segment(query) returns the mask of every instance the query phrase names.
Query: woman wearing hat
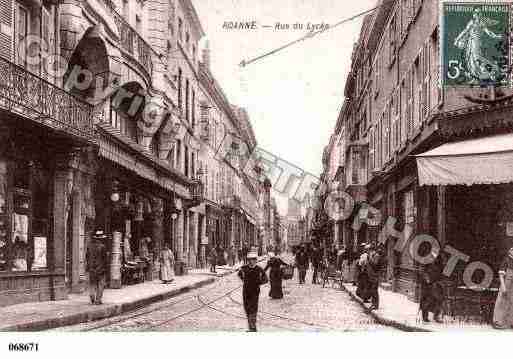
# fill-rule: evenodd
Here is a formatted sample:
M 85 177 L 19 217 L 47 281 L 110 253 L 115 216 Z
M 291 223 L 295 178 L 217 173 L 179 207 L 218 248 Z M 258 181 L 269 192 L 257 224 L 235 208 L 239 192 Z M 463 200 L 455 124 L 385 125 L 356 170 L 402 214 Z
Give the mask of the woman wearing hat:
M 164 284 L 170 284 L 174 279 L 174 268 L 175 260 L 174 255 L 170 248 L 168 244 L 164 244 L 163 250 L 161 251 L 159 261 L 160 259 L 160 273 L 161 279 Z
M 494 327 L 498 329 L 508 329 L 513 327 L 513 247 L 509 250 L 508 254 L 502 263 L 499 269 L 500 286 L 498 295 L 495 306 L 493 319 Z
M 243 280 L 243 305 L 247 316 L 249 331 L 252 332 L 257 332 L 256 323 L 260 290 L 260 286 L 267 283 L 268 279 L 263 269 L 257 265 L 257 258 L 258 256 L 256 251 L 252 251 L 247 254 L 248 264 L 242 266 L 237 275 Z
M 264 270 L 265 273 L 270 267 L 270 284 L 271 288 L 269 294 L 272 299 L 283 299 L 282 278 L 282 266 L 288 266 L 279 256 L 275 254 L 272 258 L 270 258 Z

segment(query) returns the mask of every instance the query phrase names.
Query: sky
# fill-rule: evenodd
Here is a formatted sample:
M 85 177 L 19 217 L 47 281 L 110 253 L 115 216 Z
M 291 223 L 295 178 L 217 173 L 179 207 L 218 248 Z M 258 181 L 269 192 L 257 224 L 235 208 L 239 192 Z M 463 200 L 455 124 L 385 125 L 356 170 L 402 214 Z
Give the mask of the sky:
M 257 138 L 258 146 L 317 176 L 322 172 L 322 152 L 333 132 L 342 103 L 346 76 L 349 70 L 353 44 L 357 41 L 361 26 L 361 18 L 337 27 L 243 68 L 239 66 L 242 60 L 249 60 L 306 35 L 308 24 L 332 24 L 375 6 L 376 0 L 343 1 L 336 0 L 192 0 L 207 35 L 202 44 L 208 39 L 211 51 L 211 69 L 231 103 L 246 107 Z M 257 21 L 257 30 L 231 30 L 223 28 L 223 23 L 231 21 Z M 278 30 L 274 27 L 277 23 L 290 24 L 290 28 Z M 294 22 L 303 24 L 303 30 L 293 29 Z M 262 25 L 273 26 L 264 29 Z

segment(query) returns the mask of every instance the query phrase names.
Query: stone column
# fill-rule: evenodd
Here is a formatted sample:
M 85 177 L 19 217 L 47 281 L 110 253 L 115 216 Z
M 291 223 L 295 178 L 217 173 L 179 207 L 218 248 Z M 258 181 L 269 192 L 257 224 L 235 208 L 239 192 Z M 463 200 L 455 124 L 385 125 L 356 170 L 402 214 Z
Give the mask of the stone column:
M 162 248 L 164 239 L 164 233 L 163 220 L 164 216 L 163 207 L 163 200 L 159 198 L 152 198 L 152 213 L 153 217 L 152 230 L 152 237 L 154 245 L 154 249 L 153 258 L 158 258 L 160 252 Z M 159 267 L 155 261 L 154 270 L 154 277 L 158 277 L 158 273 Z
M 200 253 L 198 251 L 199 245 L 198 241 L 199 227 L 199 222 L 198 213 L 194 212 L 191 212 L 191 216 L 190 220 L 192 221 L 193 227 L 193 236 L 194 237 L 189 240 L 189 248 L 193 248 L 193 252 L 191 253 L 191 257 L 192 263 L 189 263 L 189 265 L 195 268 L 197 267 L 200 259 L 199 257 Z
M 52 278 L 51 288 L 52 292 L 51 299 L 56 300 L 64 299 L 67 297 L 65 285 L 66 265 L 66 235 L 67 225 L 66 221 L 68 212 L 67 208 L 68 204 L 68 185 L 71 175 L 69 170 L 61 168 L 56 169 L 54 180 L 53 216 L 53 241 L 51 242 L 53 247 L 50 252 L 54 257 L 49 258 L 51 269 L 55 274 Z

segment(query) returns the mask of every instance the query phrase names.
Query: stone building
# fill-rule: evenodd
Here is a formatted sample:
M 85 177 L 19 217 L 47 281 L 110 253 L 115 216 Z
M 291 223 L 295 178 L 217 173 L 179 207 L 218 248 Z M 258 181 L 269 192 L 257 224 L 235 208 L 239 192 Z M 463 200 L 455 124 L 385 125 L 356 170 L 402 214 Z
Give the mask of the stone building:
M 511 154 L 511 146 L 505 144 L 511 135 L 509 96 L 511 89 L 477 80 L 466 86 L 445 85 L 444 78 L 455 71 L 447 58 L 441 56 L 440 48 L 454 43 L 455 39 L 447 38 L 441 12 L 451 11 L 436 1 L 397 0 L 379 2 L 380 7 L 364 19 L 359 40 L 354 47 L 351 70 L 346 82 L 344 106 L 340 114 L 345 131 L 345 159 L 337 166 L 345 169 L 345 190 L 356 202 L 355 213 L 342 224 L 343 243 L 356 252 L 359 244 L 365 242 L 377 243 L 386 220 L 393 218 L 393 228 L 412 240 L 417 235 L 430 235 L 440 242 L 442 260 L 446 263 L 451 255 L 445 249 L 451 247 L 467 255 L 469 262 L 484 262 L 495 272 L 502 257 L 513 243 L 508 226 L 511 210 L 507 201 L 511 193 L 511 177 L 506 165 L 499 163 L 498 156 Z M 425 267 L 414 259 L 410 250 L 398 251 L 394 249 L 398 239 L 387 230 L 385 254 L 388 259 L 383 286 L 404 294 L 413 300 L 418 300 L 420 276 Z M 457 295 L 477 307 L 476 297 L 463 278 L 469 275 L 465 260 L 460 260 L 448 281 Z M 357 232 L 350 227 L 356 215 L 365 222 Z M 485 303 L 493 303 L 493 290 L 485 290 L 484 297 L 489 296 Z M 483 272 L 472 278 L 479 287 Z M 381 225 L 373 213 L 375 208 L 381 215 Z M 510 29 L 507 23 L 504 38 L 509 37 Z M 489 16 L 485 4 L 480 13 Z M 490 286 L 497 285 L 495 275 Z M 430 248 L 419 248 L 419 253 Z M 469 12 L 470 20 L 474 10 Z
M 202 123 L 205 84 L 198 52 L 199 40 L 205 35 L 191 1 L 73 0 L 6 0 L 0 2 L 0 64 L 3 70 L 0 80 L 3 89 L 0 100 L 2 139 L 0 160 L 0 305 L 22 302 L 65 298 L 69 292 L 83 292 L 86 283 L 85 254 L 93 230 L 102 229 L 109 235 L 108 246 L 111 253 L 109 284 L 113 288 L 139 281 L 156 279 L 158 267 L 154 261 L 163 245 L 168 244 L 176 254 L 178 275 L 185 273 L 187 268 L 203 265 L 209 237 L 205 193 L 222 205 L 220 192 L 228 193 L 227 181 L 235 180 L 232 186 L 234 198 L 243 198 L 238 214 L 245 218 L 240 237 L 253 243 L 257 237 L 258 198 L 260 182 L 248 178 L 241 170 L 230 172 L 227 161 L 210 161 L 207 149 L 214 135 L 220 141 L 221 133 L 213 129 L 207 137 L 210 122 Z M 223 113 L 222 123 L 233 122 L 233 132 L 253 149 L 256 145 L 247 116 L 240 119 L 224 96 L 214 99 Z M 42 41 L 41 51 L 35 53 L 29 41 Z

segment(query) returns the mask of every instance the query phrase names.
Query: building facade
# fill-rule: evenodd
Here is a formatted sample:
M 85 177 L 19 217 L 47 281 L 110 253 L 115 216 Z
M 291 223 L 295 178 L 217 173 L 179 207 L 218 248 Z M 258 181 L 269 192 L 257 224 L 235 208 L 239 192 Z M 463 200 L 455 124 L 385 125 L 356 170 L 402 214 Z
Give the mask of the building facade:
M 87 280 L 85 253 L 93 231 L 101 229 L 109 235 L 108 248 L 111 254 L 108 281 L 112 288 L 158 277 L 158 253 L 166 243 L 175 252 L 177 274 L 185 273 L 186 269 L 205 265 L 206 246 L 215 244 L 225 249 L 237 243 L 257 244 L 261 186 L 258 175 L 244 171 L 256 143 L 247 114 L 241 109 L 234 110 L 210 72 L 207 57 L 199 58 L 199 41 L 205 35 L 192 2 L 185 0 L 158 1 L 106 0 L 7 0 L 0 3 L 0 63 L 2 67 L 0 104 L 1 145 L 0 160 L 0 306 L 31 301 L 65 299 L 68 293 L 84 291 Z M 246 144 L 236 166 L 225 158 L 218 159 L 216 150 L 227 132 Z M 222 223 L 213 224 L 209 203 L 214 203 Z M 30 41 L 40 41 L 41 52 L 33 51 Z
M 344 105 L 338 118 L 345 133 L 344 156 L 326 167 L 326 173 L 346 172 L 342 182 L 345 190 L 355 201 L 355 213 L 340 225 L 342 229 L 338 234 L 347 248 L 356 253 L 361 243 L 377 243 L 381 233 L 385 233 L 387 241 L 383 251 L 387 259 L 387 267 L 383 277 L 386 287 L 403 294 L 414 300 L 418 300 L 420 291 L 420 278 L 426 267 L 413 258 L 410 250 L 398 252 L 394 248 L 398 239 L 388 231 L 382 232 L 387 219 L 394 218 L 394 229 L 411 239 L 418 235 L 429 235 L 437 239 L 441 247 L 441 258 L 446 264 L 451 256 L 443 249 L 450 246 L 467 255 L 471 262 L 478 261 L 486 263 L 496 274 L 497 266 L 511 244 L 510 234 L 507 230 L 510 210 L 505 201 L 509 198 L 511 178 L 502 178 L 505 167 L 492 172 L 487 181 L 478 179 L 479 165 L 474 169 L 472 164 L 463 166 L 470 179 L 456 176 L 447 181 L 427 169 L 422 161 L 439 159 L 435 155 L 441 152 L 453 161 L 451 168 L 459 168 L 462 158 L 456 158 L 469 141 L 478 141 L 477 146 L 492 147 L 511 131 L 508 100 L 511 90 L 497 86 L 485 86 L 479 82 L 473 86 L 441 86 L 447 68 L 440 50 L 444 45 L 445 28 L 440 11 L 450 11 L 437 1 L 398 0 L 379 2 L 380 8 L 364 19 L 359 40 L 354 47 L 351 70 L 346 82 Z M 465 263 L 461 260 L 448 280 L 462 297 L 473 297 L 473 292 L 464 286 Z M 350 227 L 356 216 L 367 219 L 357 232 Z M 378 209 L 382 221 L 368 220 L 369 209 Z M 464 153 L 478 162 L 479 153 L 475 149 Z M 451 152 L 443 152 L 445 145 L 450 144 Z M 509 22 L 505 33 L 510 33 Z M 492 287 L 497 284 L 494 276 Z M 338 135 L 338 124 L 334 136 Z M 333 150 L 328 158 L 333 158 Z

